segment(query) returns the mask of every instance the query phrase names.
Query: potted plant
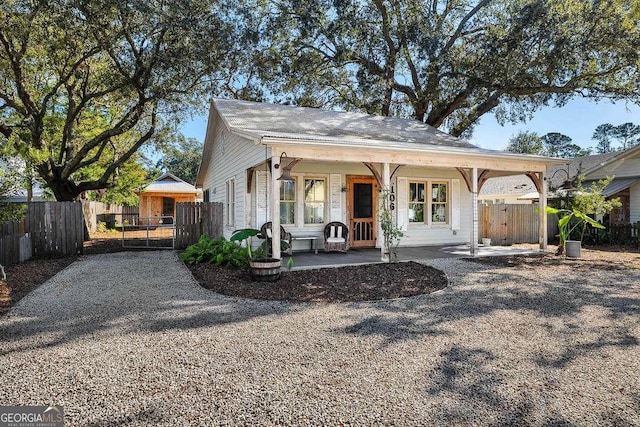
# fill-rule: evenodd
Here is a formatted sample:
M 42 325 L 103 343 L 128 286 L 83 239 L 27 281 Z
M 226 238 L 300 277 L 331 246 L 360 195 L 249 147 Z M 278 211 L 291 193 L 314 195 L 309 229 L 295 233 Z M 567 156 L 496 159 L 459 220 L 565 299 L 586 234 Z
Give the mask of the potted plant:
M 569 197 L 568 204 L 568 209 L 558 209 L 547 206 L 547 213 L 555 214 L 559 218 L 558 222 L 560 242 L 557 253 L 559 255 L 565 252 L 567 257 L 580 257 L 581 244 L 588 224 L 597 229 L 606 229 L 603 225 L 592 219 L 588 214 L 597 215 L 604 215 L 610 212 L 614 208 L 622 206 L 619 198 L 607 198 L 602 191 L 612 182 L 613 178 L 610 177 L 594 182 L 586 189 L 582 187 L 583 176 L 578 176 L 576 191 Z M 579 240 L 571 240 L 572 234 L 577 235 L 579 231 Z
M 257 252 L 258 256 L 254 258 L 255 253 L 252 249 L 251 238 L 255 236 L 263 238 L 259 230 L 251 228 L 236 230 L 231 237 L 229 241 L 245 241 L 246 246 L 249 259 L 250 273 L 253 280 L 262 281 L 275 281 L 279 279 L 281 275 L 281 259 L 270 258 L 266 256 L 269 252 L 268 247 L 268 241 L 263 242 L 260 248 Z M 286 248 L 286 242 L 281 242 L 282 248 Z M 292 259 L 291 257 L 287 265 L 291 265 Z
M 554 214 L 558 216 L 559 237 L 560 241 L 556 254 L 559 255 L 564 252 L 567 258 L 579 258 L 581 253 L 581 245 L 587 225 L 590 225 L 596 228 L 604 229 L 604 226 L 576 208 L 570 209 L 558 209 L 548 206 L 546 210 L 548 214 Z M 571 240 L 571 235 L 575 230 L 580 230 L 580 240 Z

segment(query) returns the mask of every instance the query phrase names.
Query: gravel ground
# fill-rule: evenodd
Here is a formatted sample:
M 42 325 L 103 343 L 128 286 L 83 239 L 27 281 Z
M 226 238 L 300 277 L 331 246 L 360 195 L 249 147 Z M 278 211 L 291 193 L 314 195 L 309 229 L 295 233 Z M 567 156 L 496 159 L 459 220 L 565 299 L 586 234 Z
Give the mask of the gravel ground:
M 0 404 L 64 404 L 68 425 L 619 425 L 640 425 L 640 270 L 625 268 L 579 268 L 569 265 L 503 267 L 460 260 L 432 260 L 429 264 L 446 272 L 450 286 L 436 293 L 388 302 L 333 304 L 291 303 L 239 299 L 216 294 L 199 287 L 173 252 L 132 252 L 83 257 L 25 298 L 0 322 Z

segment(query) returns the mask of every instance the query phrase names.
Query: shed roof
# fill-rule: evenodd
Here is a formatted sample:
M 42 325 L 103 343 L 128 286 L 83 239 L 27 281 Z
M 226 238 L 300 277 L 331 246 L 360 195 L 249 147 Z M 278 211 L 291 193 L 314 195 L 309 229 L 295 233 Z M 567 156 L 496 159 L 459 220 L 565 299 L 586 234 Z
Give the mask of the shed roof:
M 197 190 L 193 185 L 186 182 L 170 173 L 165 173 L 140 192 L 143 193 L 152 192 L 161 193 L 185 193 L 196 194 Z

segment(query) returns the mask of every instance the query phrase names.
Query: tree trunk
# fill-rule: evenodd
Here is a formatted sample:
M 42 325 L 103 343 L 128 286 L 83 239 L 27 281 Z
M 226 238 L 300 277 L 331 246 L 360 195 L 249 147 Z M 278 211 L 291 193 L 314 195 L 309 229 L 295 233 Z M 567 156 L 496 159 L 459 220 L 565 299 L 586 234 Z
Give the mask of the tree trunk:
M 72 184 L 67 181 L 60 181 L 55 179 L 55 176 L 46 181 L 49 187 L 53 193 L 56 201 L 75 201 L 79 200 L 80 195 L 77 191 Z

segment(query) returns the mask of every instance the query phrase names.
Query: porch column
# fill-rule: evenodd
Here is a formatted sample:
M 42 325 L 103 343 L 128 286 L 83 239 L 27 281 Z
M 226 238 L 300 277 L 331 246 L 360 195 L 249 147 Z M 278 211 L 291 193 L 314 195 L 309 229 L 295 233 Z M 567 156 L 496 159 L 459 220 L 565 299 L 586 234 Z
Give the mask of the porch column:
M 478 210 L 478 170 L 475 166 L 472 170 L 472 218 L 470 242 L 470 255 L 474 257 L 477 256 L 478 248 L 478 223 L 479 219 Z
M 280 182 L 278 179 L 281 175 L 283 165 L 279 165 L 279 168 L 274 167 L 279 163 L 279 155 L 274 151 L 272 156 L 271 167 L 272 190 L 271 211 L 272 233 L 271 245 L 272 257 L 276 259 L 281 259 L 280 212 Z
M 546 172 L 541 172 L 538 174 L 541 188 L 539 200 L 539 245 L 541 251 L 547 251 L 548 233 L 548 229 L 546 209 L 547 203 L 547 191 Z
M 389 262 L 389 249 L 386 244 L 386 240 L 381 227 L 381 223 L 378 219 L 377 223 L 378 225 L 378 233 L 381 244 L 380 243 L 381 251 L 381 261 L 385 262 Z M 386 192 L 390 190 L 390 164 L 387 162 L 383 163 L 382 178 L 382 186 L 381 191 Z M 385 203 L 385 202 L 381 197 L 380 202 L 381 205 Z M 389 203 L 387 200 L 387 207 L 389 207 Z

